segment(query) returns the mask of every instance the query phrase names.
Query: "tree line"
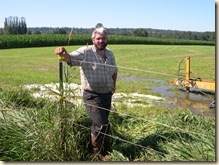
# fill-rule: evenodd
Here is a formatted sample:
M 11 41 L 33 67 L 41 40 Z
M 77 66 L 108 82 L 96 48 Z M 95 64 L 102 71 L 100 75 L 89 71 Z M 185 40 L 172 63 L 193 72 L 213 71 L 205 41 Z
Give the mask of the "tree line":
M 188 31 L 168 30 L 159 29 L 143 28 L 108 28 L 109 33 L 115 35 L 134 36 L 145 37 L 158 38 L 162 38 L 181 39 L 196 40 L 211 41 L 215 41 L 216 39 L 215 32 L 202 32 Z M 28 28 L 30 34 L 69 34 L 72 28 L 66 27 L 59 28 L 45 27 L 36 27 L 32 28 Z M 75 28 L 74 26 L 73 30 L 73 34 L 91 34 L 91 33 L 94 28 Z
M 19 17 L 14 17 L 10 16 L 9 18 L 5 18 L 4 25 L 4 31 L 3 29 L 2 34 L 14 34 L 12 35 L 19 34 L 26 34 L 27 32 L 27 28 L 26 19 L 24 17 L 18 18 Z
M 114 35 L 135 36 L 141 37 L 160 38 L 180 39 L 189 40 L 193 40 L 212 41 L 216 41 L 216 39 L 215 32 L 210 31 L 204 32 L 189 31 L 167 30 L 162 29 L 142 28 L 108 28 L 109 33 Z M 73 29 L 73 34 L 91 34 L 91 33 L 94 28 L 94 27 L 90 28 L 62 27 L 63 28 L 55 27 L 27 27 L 26 21 L 24 17 L 20 18 L 16 17 L 8 17 L 10 18 L 5 18 L 4 26 L 5 27 L 0 29 L 0 35 L 19 34 L 69 34 L 72 29 Z M 100 23 L 97 23 L 95 27 L 102 26 L 104 26 Z

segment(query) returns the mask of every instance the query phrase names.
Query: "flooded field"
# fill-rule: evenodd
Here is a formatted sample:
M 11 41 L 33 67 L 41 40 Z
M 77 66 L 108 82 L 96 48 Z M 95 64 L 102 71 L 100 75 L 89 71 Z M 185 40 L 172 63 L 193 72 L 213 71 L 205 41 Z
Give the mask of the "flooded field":
M 161 106 L 159 105 L 167 106 L 171 108 L 182 108 L 189 109 L 192 113 L 197 114 L 201 114 L 205 116 L 215 116 L 215 109 L 209 109 L 209 106 L 212 101 L 213 101 L 215 95 L 207 93 L 205 94 L 199 93 L 195 91 L 186 92 L 185 90 L 181 90 L 181 88 L 179 87 L 168 85 L 170 86 L 164 86 L 160 85 L 162 86 L 157 86 L 152 88 L 152 90 L 153 92 L 158 93 L 163 97 L 164 97 L 166 101 L 157 103 L 156 106 Z
M 119 79 L 126 82 L 137 82 L 141 81 L 145 82 L 149 82 L 149 81 L 154 83 L 150 89 L 151 89 L 152 94 L 148 95 L 136 93 L 122 93 L 116 92 L 113 96 L 112 100 L 113 104 L 120 104 L 125 102 L 129 107 L 138 106 L 162 106 L 174 109 L 188 109 L 194 114 L 199 114 L 205 116 L 215 116 L 215 108 L 210 110 L 209 106 L 214 99 L 214 95 L 209 93 L 205 93 L 204 91 L 201 93 L 191 89 L 191 92 L 187 92 L 179 87 L 161 80 L 157 79 L 140 78 L 132 75 L 130 76 L 125 76 L 119 75 Z M 34 84 L 25 86 L 29 90 L 31 90 L 34 97 L 46 97 L 54 100 L 58 100 L 57 94 L 59 93 L 59 84 L 49 84 L 41 85 Z M 69 101 L 75 104 L 82 104 L 82 99 L 80 98 L 82 96 L 82 90 L 80 85 L 76 84 L 65 84 L 64 87 L 67 91 L 73 91 L 73 93 L 69 95 Z M 79 97 L 74 97 L 76 96 L 81 96 Z
M 135 82 L 142 81 L 151 81 L 160 84 L 152 87 L 152 92 L 159 96 L 163 98 L 163 100 L 161 101 L 155 101 L 154 104 L 156 106 L 165 106 L 171 108 L 188 109 L 194 114 L 200 114 L 206 116 L 215 116 L 215 109 L 209 109 L 209 105 L 210 105 L 214 98 L 214 94 L 212 93 L 202 91 L 200 92 L 196 90 L 191 89 L 190 92 L 186 92 L 185 90 L 178 86 L 176 86 L 172 84 L 168 84 L 162 80 L 156 79 L 141 78 L 131 75 L 133 76 L 120 76 L 120 78 L 124 81 L 131 82 L 131 81 Z

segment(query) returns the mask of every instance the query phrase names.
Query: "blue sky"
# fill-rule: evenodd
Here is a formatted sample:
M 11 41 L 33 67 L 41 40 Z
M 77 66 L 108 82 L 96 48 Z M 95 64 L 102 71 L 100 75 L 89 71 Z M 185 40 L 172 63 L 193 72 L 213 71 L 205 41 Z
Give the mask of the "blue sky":
M 95 27 L 96 23 L 101 23 L 108 28 L 148 28 L 177 30 L 190 31 L 215 31 L 215 0 L 2 0 L 0 4 L 1 5 L 0 16 L 0 27 L 4 27 L 4 20 L 10 16 L 25 17 L 26 21 L 28 27 L 69 27 L 88 28 Z

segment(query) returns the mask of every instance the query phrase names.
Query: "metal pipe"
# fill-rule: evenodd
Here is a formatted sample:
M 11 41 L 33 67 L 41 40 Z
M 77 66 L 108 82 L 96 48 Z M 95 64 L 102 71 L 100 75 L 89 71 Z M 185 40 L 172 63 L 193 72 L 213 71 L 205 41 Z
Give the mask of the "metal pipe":
M 188 81 L 189 83 L 190 79 L 190 57 L 186 57 L 186 81 Z M 188 86 L 186 86 L 186 91 L 189 92 L 190 87 Z
M 59 84 L 60 96 L 63 97 L 63 62 L 61 57 L 59 55 Z

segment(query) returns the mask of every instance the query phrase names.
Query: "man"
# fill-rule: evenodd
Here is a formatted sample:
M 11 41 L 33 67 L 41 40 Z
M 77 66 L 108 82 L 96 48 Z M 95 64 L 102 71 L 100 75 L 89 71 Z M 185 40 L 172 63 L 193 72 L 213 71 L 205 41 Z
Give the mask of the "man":
M 93 151 L 99 158 L 104 159 L 109 159 L 109 155 L 106 154 L 111 150 L 110 138 L 105 134 L 109 134 L 110 126 L 108 119 L 111 106 L 111 101 L 114 91 L 115 93 L 118 68 L 116 66 L 114 55 L 112 51 L 107 48 L 108 35 L 107 31 L 104 27 L 100 27 L 93 30 L 92 39 L 93 45 L 86 46 L 82 47 L 75 51 L 68 53 L 64 47 L 59 47 L 55 49 L 55 54 L 59 54 L 69 66 L 80 66 L 81 83 L 83 90 L 83 98 L 85 106 L 88 112 L 90 118 L 92 122 L 91 131 L 91 142 Z

